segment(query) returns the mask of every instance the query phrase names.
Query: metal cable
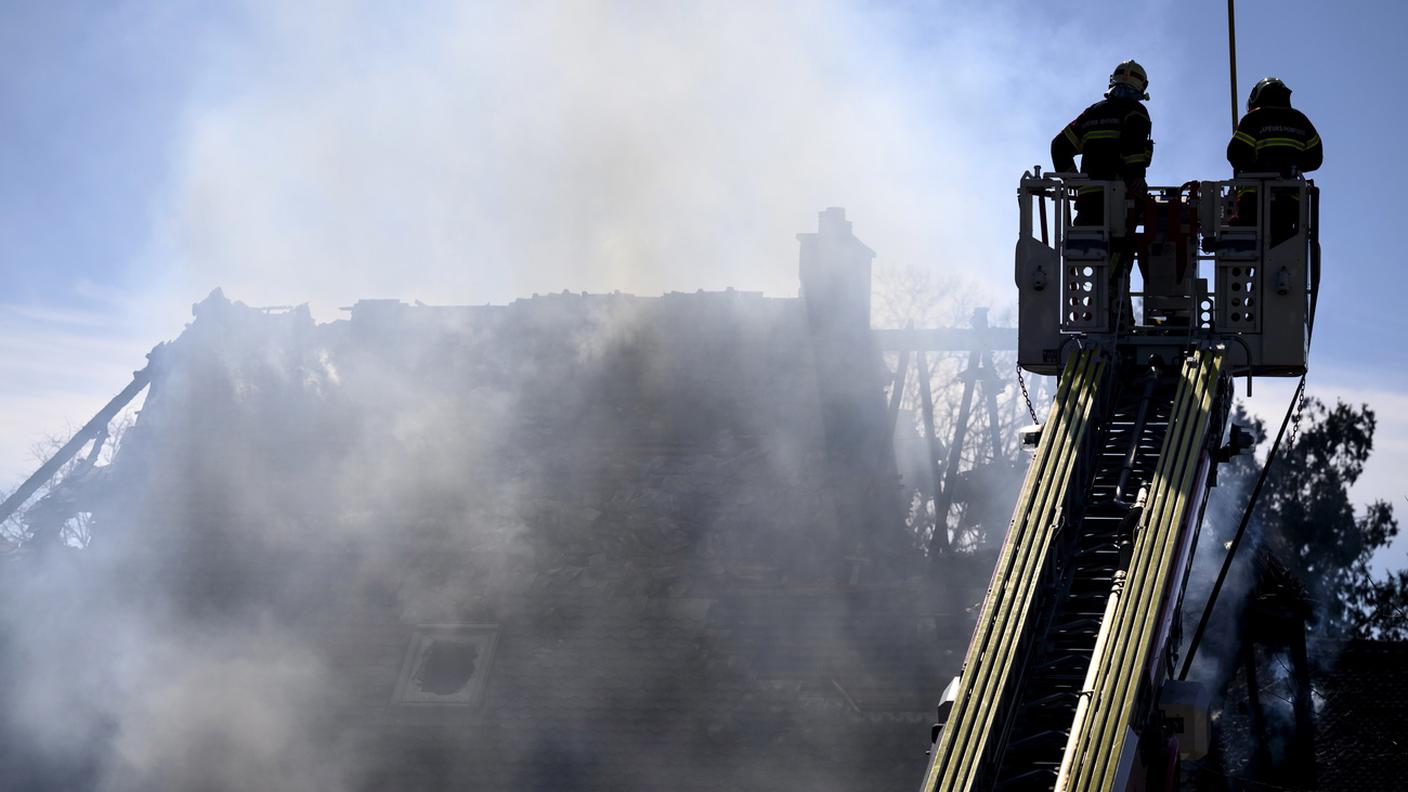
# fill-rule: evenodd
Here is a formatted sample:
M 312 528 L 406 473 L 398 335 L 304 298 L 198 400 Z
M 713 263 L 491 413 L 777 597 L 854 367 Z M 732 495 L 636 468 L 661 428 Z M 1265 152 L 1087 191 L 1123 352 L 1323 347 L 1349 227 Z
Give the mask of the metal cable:
M 1211 591 L 1199 622 L 1190 642 L 1179 677 L 1180 681 L 1186 679 L 1200 643 L 1213 612 L 1217 599 L 1249 522 L 1272 464 L 1276 459 L 1282 440 L 1293 414 L 1299 414 L 1298 406 L 1304 391 L 1305 379 L 1304 374 L 1288 407 L 1282 423 L 1255 485 Z

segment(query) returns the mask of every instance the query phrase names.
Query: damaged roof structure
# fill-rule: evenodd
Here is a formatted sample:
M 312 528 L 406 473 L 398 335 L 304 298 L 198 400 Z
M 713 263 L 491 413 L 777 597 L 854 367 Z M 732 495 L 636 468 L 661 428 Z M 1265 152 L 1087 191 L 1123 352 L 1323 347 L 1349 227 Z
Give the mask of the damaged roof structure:
M 3 694 L 12 704 L 0 746 L 0 773 L 27 788 L 635 790 L 890 789 L 914 784 L 923 768 L 935 700 L 959 664 L 973 617 L 968 609 L 986 583 L 983 563 L 955 564 L 941 592 L 929 583 L 894 463 L 884 389 L 890 378 L 870 340 L 870 256 L 838 209 L 826 211 L 818 233 L 802 235 L 802 299 L 732 291 L 641 297 L 562 293 L 486 307 L 437 307 L 364 299 L 341 321 L 318 325 L 305 308 L 266 312 L 212 293 L 183 334 L 150 354 L 150 389 L 112 464 L 85 470 L 63 497 L 67 514 L 84 514 L 92 535 L 82 552 L 62 552 L 62 525 L 32 513 L 25 555 L 6 566 Z
M 1303 667 L 1290 655 L 1258 651 L 1232 667 L 1213 716 L 1211 754 L 1184 767 L 1184 788 L 1220 792 L 1231 790 L 1358 790 L 1403 788 L 1401 764 L 1408 741 L 1408 730 L 1401 715 L 1408 702 L 1408 689 L 1401 671 L 1408 660 L 1408 643 L 1399 641 L 1315 639 L 1307 643 Z M 1310 717 L 1298 718 L 1295 712 L 1302 694 Z
M 744 292 L 540 295 L 502 306 L 446 307 L 363 299 L 341 320 L 319 325 L 305 308 L 262 310 L 211 293 L 180 337 L 153 350 L 148 367 L 55 458 L 56 483 L 10 499 L 35 501 L 10 521 L 1 571 L 0 777 L 15 789 L 640 790 L 891 790 L 919 783 L 936 702 L 959 666 L 993 562 L 989 550 L 933 557 L 933 541 L 905 520 L 915 482 L 900 482 L 892 436 L 906 356 L 892 373 L 877 349 L 942 348 L 941 331 L 871 331 L 870 253 L 835 208 L 802 241 L 799 299 Z M 1394 677 L 1402 645 L 1319 643 L 1309 647 L 1316 781 L 1323 788 L 1370 788 L 1395 771 Z M 1232 789 L 1267 772 L 1246 748 L 1255 730 L 1268 751 L 1289 731 L 1277 722 L 1285 658 L 1265 652 L 1230 670 L 1208 760 L 1186 769 L 1185 781 L 1198 789 Z M 145 386 L 146 397 L 108 464 L 97 463 L 115 414 Z M 995 499 L 972 510 L 1011 512 Z

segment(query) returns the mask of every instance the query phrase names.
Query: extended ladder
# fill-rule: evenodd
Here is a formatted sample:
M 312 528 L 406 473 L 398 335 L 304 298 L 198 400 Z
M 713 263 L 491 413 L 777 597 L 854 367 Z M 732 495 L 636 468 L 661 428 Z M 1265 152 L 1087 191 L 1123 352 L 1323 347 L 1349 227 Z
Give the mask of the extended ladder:
M 1181 366 L 1123 364 L 1107 353 L 1088 349 L 1069 356 L 966 657 L 955 700 L 935 746 L 923 790 L 1031 789 L 1122 790 L 1133 769 L 1141 734 L 1155 737 L 1154 696 L 1167 668 L 1168 643 L 1208 481 L 1211 456 L 1221 437 L 1230 389 L 1221 348 L 1195 346 Z

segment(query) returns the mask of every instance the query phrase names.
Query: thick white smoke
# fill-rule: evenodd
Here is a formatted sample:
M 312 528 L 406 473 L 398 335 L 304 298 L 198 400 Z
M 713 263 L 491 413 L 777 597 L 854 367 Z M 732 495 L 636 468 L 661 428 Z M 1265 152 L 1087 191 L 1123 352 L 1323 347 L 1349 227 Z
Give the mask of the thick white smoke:
M 561 289 L 644 293 L 730 286 L 784 295 L 795 292 L 795 233 L 809 228 L 814 211 L 837 203 L 847 206 L 861 236 L 893 264 L 960 268 L 992 290 L 1005 289 L 1011 184 L 1026 164 L 1013 150 L 1044 152 L 1040 133 L 1014 147 L 1029 114 L 1007 111 L 1039 94 L 1043 80 L 982 50 L 1012 43 L 954 10 L 938 11 L 933 37 L 909 46 L 900 28 L 906 16 L 845 3 L 677 4 L 579 2 L 500 4 L 431 3 L 392 12 L 255 3 L 252 32 L 202 65 L 208 78 L 195 96 L 153 261 L 180 262 L 160 280 L 184 296 L 217 285 L 255 305 L 311 301 L 321 316 L 362 296 L 385 296 L 477 304 Z
M 908 29 L 909 11 L 839 2 L 670 6 L 647 2 L 358 4 L 250 2 L 188 67 L 196 75 L 173 153 L 172 173 L 141 269 L 151 290 L 132 299 L 158 338 L 173 336 L 188 304 L 217 285 L 250 305 L 310 303 L 320 320 L 362 297 L 418 298 L 434 303 L 501 303 L 533 292 L 747 288 L 787 297 L 796 291 L 797 232 L 813 230 L 817 209 L 844 204 L 859 236 L 890 264 L 958 270 L 980 293 L 1007 294 L 1012 184 L 1021 170 L 1042 159 L 1050 131 L 1016 107 L 1070 114 L 1055 77 L 1032 66 L 1069 54 L 1061 41 L 1023 38 L 957 7 L 934 11 L 921 37 Z M 147 451 L 165 476 L 125 484 L 170 524 L 109 525 L 82 567 L 46 567 L 42 590 L 14 589 L 3 648 L 23 673 L 7 681 L 10 724 L 75 775 L 113 789 L 359 788 L 372 784 L 327 714 L 329 669 L 300 622 L 328 603 L 382 596 L 413 622 L 469 618 L 503 579 L 602 574 L 618 586 L 630 573 L 538 558 L 514 542 L 528 520 L 570 534 L 606 513 L 601 504 L 555 503 L 537 510 L 495 465 L 526 394 L 481 384 L 455 348 L 403 347 L 396 358 L 421 376 L 452 360 L 444 392 L 411 388 L 398 372 L 350 372 L 293 329 L 294 342 L 213 338 L 199 348 L 222 390 L 169 395 L 167 417 L 225 415 L 229 421 L 148 428 L 167 445 Z M 825 559 L 814 538 L 837 528 L 805 508 L 767 521 L 756 515 L 783 482 L 825 512 L 809 446 L 784 436 L 750 481 L 739 484 L 725 517 L 810 539 L 782 573 L 804 581 Z M 581 362 L 639 341 L 629 323 L 611 321 L 572 342 Z M 387 580 L 406 566 L 399 533 L 434 532 L 423 575 Z M 679 385 L 689 359 L 644 356 L 649 382 Z M 310 567 L 337 562 L 347 591 L 306 592 Z M 493 544 L 484 569 L 459 567 L 433 548 L 469 549 Z M 786 419 L 807 423 L 791 392 L 767 400 Z M 154 555 L 167 564 L 159 579 L 128 579 Z M 732 554 L 777 551 L 745 531 Z M 456 492 L 439 523 L 416 510 Z M 529 394 L 556 405 L 581 382 Z M 684 529 L 654 521 L 667 544 Z M 922 751 L 923 726 L 900 725 Z M 598 461 L 585 451 L 574 469 L 593 472 Z M 32 786 L 63 788 L 67 779 L 29 779 Z M 687 481 L 691 472 L 666 468 L 659 475 Z M 565 633 L 590 633 L 591 617 Z

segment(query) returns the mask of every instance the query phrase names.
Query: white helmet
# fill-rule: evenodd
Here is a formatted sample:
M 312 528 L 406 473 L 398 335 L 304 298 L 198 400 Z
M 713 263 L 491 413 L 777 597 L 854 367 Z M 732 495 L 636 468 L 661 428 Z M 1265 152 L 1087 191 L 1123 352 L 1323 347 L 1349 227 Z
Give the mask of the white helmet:
M 1127 60 L 1118 65 L 1109 78 L 1109 87 L 1113 89 L 1117 86 L 1126 86 L 1133 89 L 1139 93 L 1142 99 L 1146 100 L 1150 99 L 1147 93 L 1148 79 L 1144 68 L 1134 60 Z

